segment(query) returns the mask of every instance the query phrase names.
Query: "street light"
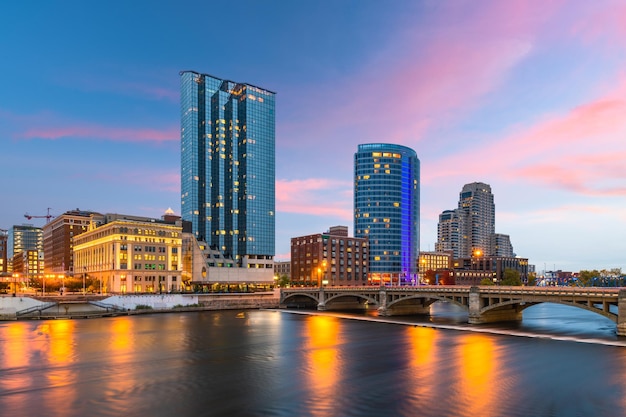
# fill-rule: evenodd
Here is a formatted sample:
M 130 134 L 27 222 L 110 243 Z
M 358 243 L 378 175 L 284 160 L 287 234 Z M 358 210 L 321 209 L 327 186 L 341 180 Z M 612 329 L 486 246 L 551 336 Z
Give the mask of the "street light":
M 319 287 L 323 286 L 321 284 L 321 268 L 318 267 L 317 269 L 318 275 L 318 287 Z

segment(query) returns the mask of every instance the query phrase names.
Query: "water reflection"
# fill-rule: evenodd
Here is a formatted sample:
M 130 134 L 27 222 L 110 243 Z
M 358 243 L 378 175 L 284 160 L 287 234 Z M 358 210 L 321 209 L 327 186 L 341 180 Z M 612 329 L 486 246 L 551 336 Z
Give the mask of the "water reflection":
M 499 392 L 502 381 L 498 381 L 498 367 L 500 359 L 492 337 L 478 334 L 463 335 L 457 350 L 458 387 L 457 392 L 462 402 L 463 409 L 459 410 L 459 415 L 476 416 L 497 416 L 499 411 L 498 402 L 500 396 Z
M 437 337 L 437 332 L 434 328 L 420 327 L 409 327 L 406 332 L 409 348 L 408 359 L 411 383 L 407 390 L 408 393 L 414 395 L 409 395 L 407 399 L 415 403 L 411 406 L 416 408 L 426 400 L 432 397 L 436 389 L 437 371 L 437 353 L 435 345 Z
M 76 398 L 76 374 L 69 365 L 75 360 L 75 339 L 74 335 L 75 321 L 70 320 L 47 321 L 38 327 L 37 333 L 45 339 L 42 349 L 49 365 L 45 374 L 47 381 L 47 386 L 55 389 L 48 389 L 43 391 L 43 402 L 49 415 L 63 415 L 68 403 L 73 402 Z
M 30 353 L 28 340 L 29 336 L 28 328 L 23 323 L 15 322 L 2 327 L 0 330 L 0 361 L 2 361 L 2 376 L 0 379 L 0 391 L 5 398 L 3 401 L 3 410 L 8 411 L 18 409 L 26 405 L 29 396 L 21 395 L 12 395 L 12 394 L 26 391 L 31 386 L 33 374 L 27 371 L 29 364 Z
M 335 390 L 335 386 L 338 381 L 342 366 L 341 357 L 338 353 L 338 347 L 341 342 L 339 332 L 339 319 L 327 316 L 312 316 L 306 319 L 304 330 L 305 342 L 304 350 L 305 356 L 305 373 L 309 382 L 308 386 L 311 391 L 310 396 L 310 408 L 315 416 L 329 416 L 334 415 L 337 392 Z

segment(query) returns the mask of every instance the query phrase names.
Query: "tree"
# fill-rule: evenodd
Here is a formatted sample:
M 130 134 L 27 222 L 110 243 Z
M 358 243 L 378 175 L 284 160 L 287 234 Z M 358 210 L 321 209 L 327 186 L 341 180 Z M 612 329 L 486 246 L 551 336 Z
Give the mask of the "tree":
M 536 286 L 537 277 L 536 272 L 531 272 L 528 274 L 527 285 L 530 286 Z
M 504 270 L 503 278 L 501 282 L 501 285 L 510 286 L 521 286 L 522 284 L 521 279 L 521 275 L 519 271 L 512 269 L 508 268 Z
M 586 287 L 587 286 L 592 286 L 593 284 L 594 278 L 598 278 L 600 276 L 600 272 L 596 270 L 581 270 L 579 273 L 578 279 L 581 285 Z
M 487 286 L 487 285 L 491 285 L 492 286 L 496 284 L 489 278 L 484 278 L 480 281 L 480 285 Z
M 290 284 L 290 280 L 288 276 L 289 275 L 284 274 L 279 276 L 276 283 L 278 287 L 286 287 Z

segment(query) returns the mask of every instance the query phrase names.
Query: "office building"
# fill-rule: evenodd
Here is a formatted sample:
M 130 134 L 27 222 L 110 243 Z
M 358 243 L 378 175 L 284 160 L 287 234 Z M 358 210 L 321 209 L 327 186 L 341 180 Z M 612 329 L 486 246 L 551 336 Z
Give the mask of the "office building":
M 464 235 L 465 219 L 464 212 L 458 209 L 446 210 L 439 215 L 438 230 L 438 239 L 434 249 L 439 252 L 452 252 L 454 258 L 459 258 L 465 255 Z
M 421 284 L 432 285 L 453 285 L 454 283 L 452 271 L 452 265 L 453 257 L 452 252 L 448 251 L 436 252 L 420 252 L 418 264 L 420 281 Z
M 78 235 L 88 230 L 89 226 L 92 221 L 103 222 L 103 216 L 98 213 L 76 209 L 64 213 L 54 218 L 43 227 L 43 247 L 45 263 L 44 270 L 45 274 L 61 274 L 67 276 L 72 275 L 74 271 L 73 264 L 73 238 Z
M 369 284 L 368 266 L 369 260 L 368 238 L 348 237 L 348 226 L 337 226 L 329 228 L 328 232 L 291 238 L 291 285 L 314 286 L 321 286 L 325 285 L 336 286 L 360 286 Z
M 274 271 L 275 277 L 287 276 L 290 280 L 291 276 L 291 261 L 274 261 Z
M 8 266 L 8 230 L 0 229 L 0 275 L 6 275 L 9 273 Z
M 455 285 L 479 285 L 485 279 L 492 281 L 496 285 L 500 283 L 504 278 L 505 270 L 510 269 L 518 272 L 522 283 L 526 283 L 528 280 L 529 267 L 528 258 L 492 256 L 480 254 L 460 259 L 455 259 L 453 262 Z
M 419 252 L 420 162 L 414 150 L 401 145 L 377 143 L 359 145 L 354 157 L 355 180 L 354 185 L 354 233 L 356 237 L 369 239 L 369 272 L 372 283 L 386 283 L 399 282 L 409 284 L 417 282 L 417 256 Z
M 515 255 L 510 239 L 509 235 L 494 233 L 491 237 L 490 247 L 491 249 L 491 255 L 501 257 L 514 257 Z
M 477 182 L 464 185 L 460 194 L 457 210 L 445 210 L 439 217 L 437 244 L 434 248 L 438 251 L 452 251 L 455 258 L 461 258 L 470 257 L 474 254 L 484 254 L 489 255 L 493 254 L 493 235 L 495 231 L 495 209 L 494 198 L 489 185 Z
M 275 92 L 246 83 L 239 83 L 192 71 L 181 71 L 180 75 L 181 83 L 181 218 L 191 223 L 191 232 L 197 241 L 201 251 L 219 251 L 231 268 L 262 269 L 262 274 L 254 273 L 254 279 L 273 283 L 273 259 L 275 252 Z
M 459 204 L 458 208 L 465 213 L 466 223 L 465 235 L 468 236 L 464 240 L 466 252 L 465 253 L 469 255 L 476 253 L 491 254 L 490 242 L 491 237 L 495 232 L 495 209 L 494 198 L 489 185 L 478 182 L 474 182 L 464 186 L 460 194 Z
M 182 228 L 180 220 L 161 219 L 115 214 L 105 214 L 102 221 L 92 220 L 88 230 L 74 237 L 74 276 L 96 281 L 95 288 L 98 292 L 131 293 L 159 293 L 183 290 L 184 285 L 182 278 Z

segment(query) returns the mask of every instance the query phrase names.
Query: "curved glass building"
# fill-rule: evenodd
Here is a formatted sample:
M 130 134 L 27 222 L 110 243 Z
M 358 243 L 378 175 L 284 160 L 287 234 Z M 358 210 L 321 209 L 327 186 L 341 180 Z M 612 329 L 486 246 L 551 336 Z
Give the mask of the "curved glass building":
M 415 151 L 402 145 L 375 143 L 359 145 L 354 158 L 355 177 L 354 190 L 354 237 L 368 237 L 370 254 L 369 271 L 370 283 L 411 284 L 417 282 L 417 259 L 419 251 L 419 183 L 420 163 Z

